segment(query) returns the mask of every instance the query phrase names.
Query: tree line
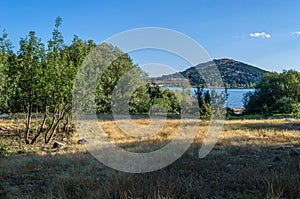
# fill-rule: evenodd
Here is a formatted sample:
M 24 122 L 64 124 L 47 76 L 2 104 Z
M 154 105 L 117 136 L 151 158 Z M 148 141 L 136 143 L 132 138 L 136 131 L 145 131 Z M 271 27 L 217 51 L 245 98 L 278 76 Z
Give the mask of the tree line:
M 114 105 L 111 101 L 114 88 L 122 76 L 134 68 L 140 76 L 148 76 L 136 65 L 135 65 L 129 55 L 123 52 L 115 46 L 105 43 L 103 43 L 97 46 L 92 40 L 85 41 L 74 35 L 71 45 L 67 45 L 60 30 L 62 20 L 59 16 L 55 21 L 55 25 L 52 33 L 52 37 L 45 45 L 34 31 L 30 31 L 26 37 L 20 39 L 19 49 L 16 54 L 5 30 L 3 31 L 0 41 L 0 113 L 8 113 L 14 120 L 22 120 L 24 124 L 25 128 L 18 131 L 27 144 L 32 144 L 39 140 L 43 140 L 44 143 L 49 143 L 57 133 L 65 133 L 68 135 L 72 128 L 72 109 L 75 105 L 72 99 L 73 86 L 78 72 L 86 57 L 95 49 L 104 56 L 108 54 L 114 58 L 102 74 L 96 87 L 95 96 L 96 111 L 100 114 L 111 114 Z M 183 106 L 189 103 L 198 103 L 184 97 L 187 93 L 183 94 L 187 90 L 173 92 L 167 89 L 163 89 L 153 82 L 148 82 L 135 90 L 129 101 L 129 112 L 132 114 L 138 114 L 149 113 L 151 107 L 158 104 L 166 110 L 168 114 L 180 114 Z M 207 100 L 207 95 L 198 90 L 198 99 L 206 99 L 198 105 L 207 107 L 199 110 L 207 119 L 211 113 L 203 113 L 203 111 L 209 112 L 207 104 L 211 103 L 211 100 Z
M 245 111 L 246 114 L 289 114 L 295 116 L 300 116 L 300 72 L 293 70 L 288 70 L 281 73 L 273 72 L 269 72 L 264 75 L 262 79 L 255 87 L 255 91 L 247 93 L 244 97 L 244 101 Z
M 55 26 L 51 37 L 46 46 L 37 36 L 34 31 L 30 31 L 26 37 L 20 39 L 20 47 L 17 53 L 14 53 L 12 44 L 9 40 L 6 32 L 4 30 L 0 42 L 0 73 L 1 77 L 0 98 L 0 108 L 1 112 L 9 113 L 16 116 L 19 114 L 25 119 L 24 139 L 27 144 L 33 144 L 42 133 L 44 134 L 44 142 L 47 143 L 51 140 L 57 130 L 63 129 L 68 131 L 71 121 L 72 93 L 73 82 L 76 72 L 84 58 L 96 45 L 92 40 L 84 41 L 75 36 L 72 41 L 72 44 L 68 46 L 64 42 L 63 36 L 59 29 L 61 25 L 62 20 L 58 17 L 55 22 Z M 38 120 L 33 120 L 33 117 L 43 118 Z
M 69 133 L 73 128 L 72 117 L 72 110 L 75 105 L 73 99 L 74 84 L 79 70 L 88 55 L 95 50 L 104 57 L 110 54 L 111 62 L 103 72 L 97 83 L 94 102 L 97 114 L 110 114 L 119 107 L 112 102 L 113 92 L 118 82 L 125 74 L 134 70 L 137 77 L 148 77 L 132 60 L 128 54 L 124 53 L 117 47 L 110 44 L 104 43 L 97 46 L 92 40 L 83 40 L 75 35 L 70 45 L 65 44 L 60 28 L 63 19 L 58 17 L 55 21 L 55 25 L 52 33 L 52 37 L 45 45 L 34 31 L 30 31 L 26 37 L 20 39 L 19 51 L 15 52 L 5 30 L 0 37 L 0 113 L 8 113 L 12 119 L 18 120 L 22 119 L 25 128 L 18 131 L 28 145 L 40 140 L 48 144 L 57 133 Z M 223 115 L 227 97 L 227 93 L 220 93 L 204 91 L 205 84 L 198 84 L 194 98 L 190 98 L 191 94 L 187 85 L 181 90 L 172 91 L 168 89 L 163 89 L 150 81 L 138 87 L 130 95 L 128 110 L 130 114 L 148 114 L 153 107 L 162 108 L 169 114 L 175 114 L 179 115 L 184 112 L 188 112 L 199 115 L 200 119 L 209 119 L 214 115 Z M 249 93 L 244 97 L 245 113 L 250 114 L 256 113 L 261 114 L 273 114 L 280 113 L 300 115 L 300 73 L 292 70 L 281 73 L 272 72 L 265 74 L 261 80 L 255 87 L 255 92 Z M 135 77 L 131 84 L 138 84 Z M 128 94 L 120 92 L 123 96 Z

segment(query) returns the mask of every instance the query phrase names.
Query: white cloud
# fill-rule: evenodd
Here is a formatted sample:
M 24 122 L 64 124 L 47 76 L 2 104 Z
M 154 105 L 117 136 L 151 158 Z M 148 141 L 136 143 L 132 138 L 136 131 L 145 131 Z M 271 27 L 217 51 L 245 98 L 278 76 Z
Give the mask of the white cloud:
M 300 31 L 295 32 L 291 33 L 291 34 L 296 35 L 300 35 Z
M 264 32 L 257 32 L 255 33 L 251 33 L 250 35 L 251 37 L 255 37 L 270 38 L 271 36 L 271 35 Z

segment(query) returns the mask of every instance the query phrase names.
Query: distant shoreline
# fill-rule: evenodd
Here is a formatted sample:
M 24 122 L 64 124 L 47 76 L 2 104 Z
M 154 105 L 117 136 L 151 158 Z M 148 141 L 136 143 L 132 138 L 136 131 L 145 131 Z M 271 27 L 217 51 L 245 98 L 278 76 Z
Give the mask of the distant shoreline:
M 202 87 L 205 89 L 251 89 L 255 90 L 255 88 L 253 87 L 231 87 L 227 88 L 223 87 Z M 168 86 L 162 86 L 158 85 L 162 88 L 181 88 L 183 87 L 174 86 L 170 86 L 172 87 Z M 191 86 L 193 87 L 189 87 L 189 88 L 193 88 L 195 89 L 198 87 Z

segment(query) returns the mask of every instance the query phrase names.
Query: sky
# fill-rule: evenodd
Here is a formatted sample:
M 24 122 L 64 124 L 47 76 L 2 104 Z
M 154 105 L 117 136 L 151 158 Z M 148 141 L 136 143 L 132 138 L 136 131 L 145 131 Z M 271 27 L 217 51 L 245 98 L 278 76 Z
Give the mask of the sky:
M 71 43 L 73 35 L 77 35 L 83 40 L 93 39 L 98 44 L 115 34 L 132 29 L 146 27 L 159 27 L 171 29 L 182 33 L 193 39 L 201 45 L 212 58 L 230 58 L 256 66 L 266 70 L 279 72 L 283 70 L 294 69 L 300 71 L 300 1 L 294 0 L 274 0 L 270 1 L 260 0 L 192 0 L 179 1 L 173 0 L 153 0 L 149 1 L 133 0 L 128 1 L 114 0 L 93 0 L 89 1 L 69 0 L 51 0 L 47 1 L 35 0 L 0 0 L 0 30 L 5 29 L 17 52 L 19 42 L 21 37 L 26 37 L 29 31 L 34 30 L 37 34 L 46 43 L 51 37 L 55 19 L 59 15 L 62 19 L 61 29 L 66 43 Z M 134 63 L 143 64 L 152 62 L 171 65 L 181 70 L 187 67 L 187 63 L 170 55 L 158 55 L 150 51 L 129 54 L 133 57 Z

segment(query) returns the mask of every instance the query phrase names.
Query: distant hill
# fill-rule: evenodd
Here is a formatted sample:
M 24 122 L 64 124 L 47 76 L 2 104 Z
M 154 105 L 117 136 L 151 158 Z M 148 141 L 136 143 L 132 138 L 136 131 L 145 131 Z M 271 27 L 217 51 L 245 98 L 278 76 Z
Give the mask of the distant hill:
M 262 77 L 267 71 L 261 69 L 257 67 L 252 66 L 248 64 L 231 59 L 215 59 L 215 60 L 205 63 L 200 64 L 189 68 L 184 71 L 172 74 L 154 78 L 157 83 L 162 86 L 181 86 L 184 81 L 184 78 L 188 78 L 191 85 L 195 86 L 199 84 L 204 84 L 207 86 L 224 86 L 222 83 L 217 81 L 218 77 L 221 75 L 223 82 L 226 87 L 235 88 L 247 88 L 255 86 L 259 82 Z M 219 74 L 215 73 L 217 67 Z M 202 78 L 203 75 L 206 78 Z M 200 73 L 197 71 L 201 71 Z

